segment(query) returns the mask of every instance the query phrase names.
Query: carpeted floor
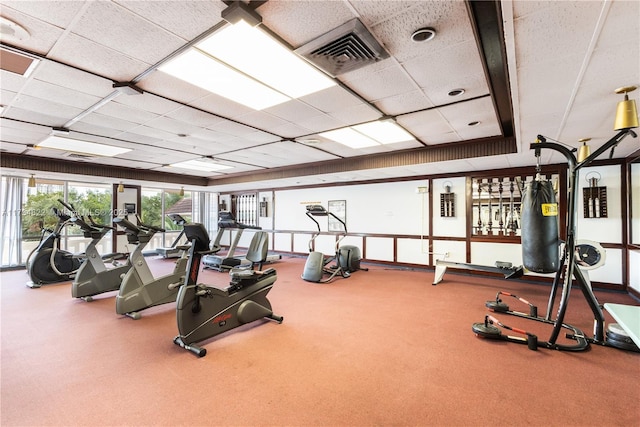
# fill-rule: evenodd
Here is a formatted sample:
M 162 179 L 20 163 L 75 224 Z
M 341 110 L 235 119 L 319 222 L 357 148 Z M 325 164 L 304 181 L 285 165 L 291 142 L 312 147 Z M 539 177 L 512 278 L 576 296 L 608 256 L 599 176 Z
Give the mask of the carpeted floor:
M 543 285 L 449 273 L 438 286 L 432 286 L 433 272 L 391 269 L 376 265 L 330 284 L 311 284 L 300 279 L 305 259 L 286 257 L 273 265 L 279 277 L 269 296 L 275 313 L 284 316 L 283 324 L 260 320 L 204 342 L 208 355 L 200 359 L 173 344 L 177 330 L 173 303 L 146 310 L 139 321 L 115 314 L 115 293 L 104 294 L 89 303 L 71 298 L 69 282 L 29 289 L 25 271 L 1 272 L 1 426 L 390 426 L 640 426 L 640 354 L 595 345 L 586 352 L 532 351 L 523 345 L 479 339 L 471 332 L 471 324 L 482 321 L 487 312 L 483 302 L 493 299 L 498 290 L 510 291 L 536 304 L 544 314 L 549 287 Z M 566 320 L 590 334 L 592 319 L 579 291 L 573 291 Z M 544 340 L 551 331 L 544 325 L 507 316 L 498 316 L 507 324 L 533 330 Z M 597 292 L 600 303 L 611 302 L 640 305 L 627 294 Z M 207 270 L 200 274 L 200 282 L 223 285 L 228 279 L 228 274 Z M 149 260 L 155 273 L 167 272 L 173 267 L 170 260 Z

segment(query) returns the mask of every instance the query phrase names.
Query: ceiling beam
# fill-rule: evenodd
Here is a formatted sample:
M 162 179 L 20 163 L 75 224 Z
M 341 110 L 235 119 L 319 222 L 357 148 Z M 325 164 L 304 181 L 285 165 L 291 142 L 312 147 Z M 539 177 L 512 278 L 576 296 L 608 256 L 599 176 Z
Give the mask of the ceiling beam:
M 424 147 L 386 153 L 373 154 L 286 167 L 275 168 L 264 171 L 254 171 L 226 177 L 221 176 L 208 179 L 210 186 L 253 182 L 334 173 L 348 173 L 349 171 L 366 170 L 424 164 L 425 171 L 429 169 L 428 163 L 516 153 L 517 149 L 515 138 L 493 137 Z
M 7 168 L 34 171 L 52 172 L 73 175 L 99 176 L 115 180 L 134 180 L 158 182 L 196 186 L 207 186 L 208 178 L 169 173 L 158 171 L 129 168 L 76 161 L 72 161 L 9 153 L 3 153 L 0 157 L 0 167 Z
M 467 7 L 489 85 L 491 94 L 501 127 L 503 136 L 508 137 L 514 136 L 513 112 L 509 81 L 508 70 L 500 1 L 494 0 L 478 1 L 466 0 Z

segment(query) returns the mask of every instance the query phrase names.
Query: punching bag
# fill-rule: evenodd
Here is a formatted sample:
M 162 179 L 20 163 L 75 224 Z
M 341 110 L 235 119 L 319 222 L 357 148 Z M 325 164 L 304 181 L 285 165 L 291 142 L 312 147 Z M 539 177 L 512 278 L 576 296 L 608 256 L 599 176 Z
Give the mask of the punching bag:
M 522 197 L 521 220 L 521 234 L 523 265 L 528 270 L 538 273 L 555 273 L 559 267 L 558 205 L 556 201 L 552 183 L 548 181 L 537 178 L 526 186 Z

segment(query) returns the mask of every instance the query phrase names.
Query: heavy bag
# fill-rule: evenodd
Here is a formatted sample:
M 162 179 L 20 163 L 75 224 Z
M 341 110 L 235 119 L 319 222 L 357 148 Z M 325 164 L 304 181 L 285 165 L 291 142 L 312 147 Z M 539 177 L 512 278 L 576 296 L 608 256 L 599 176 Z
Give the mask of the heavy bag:
M 521 234 L 523 265 L 530 271 L 538 273 L 555 273 L 559 267 L 558 207 L 551 181 L 537 179 L 526 185 L 522 199 L 521 222 Z

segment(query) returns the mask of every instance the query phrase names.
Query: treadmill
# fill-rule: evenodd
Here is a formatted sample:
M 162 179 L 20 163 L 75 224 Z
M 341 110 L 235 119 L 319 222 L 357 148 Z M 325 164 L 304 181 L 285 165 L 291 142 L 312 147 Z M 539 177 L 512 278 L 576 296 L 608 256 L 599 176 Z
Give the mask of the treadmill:
M 223 234 L 227 230 L 232 231 L 237 230 L 229 248 L 226 254 L 212 254 L 203 256 L 202 261 L 202 265 L 206 268 L 213 269 L 221 272 L 231 269 L 240 265 L 251 264 L 246 258 L 234 256 L 236 248 L 245 229 L 261 230 L 262 228 L 258 226 L 254 226 L 238 222 L 231 212 L 221 211 L 218 218 L 218 232 L 212 245 L 212 249 L 219 248 Z M 281 259 L 281 255 L 268 255 L 265 262 L 270 262 Z
M 157 248 L 156 253 L 164 258 L 180 258 L 182 250 L 178 248 L 178 243 L 184 234 L 184 228 L 173 242 L 170 247 Z M 185 218 L 178 214 L 166 214 L 174 223 L 174 224 L 184 226 L 187 222 Z

